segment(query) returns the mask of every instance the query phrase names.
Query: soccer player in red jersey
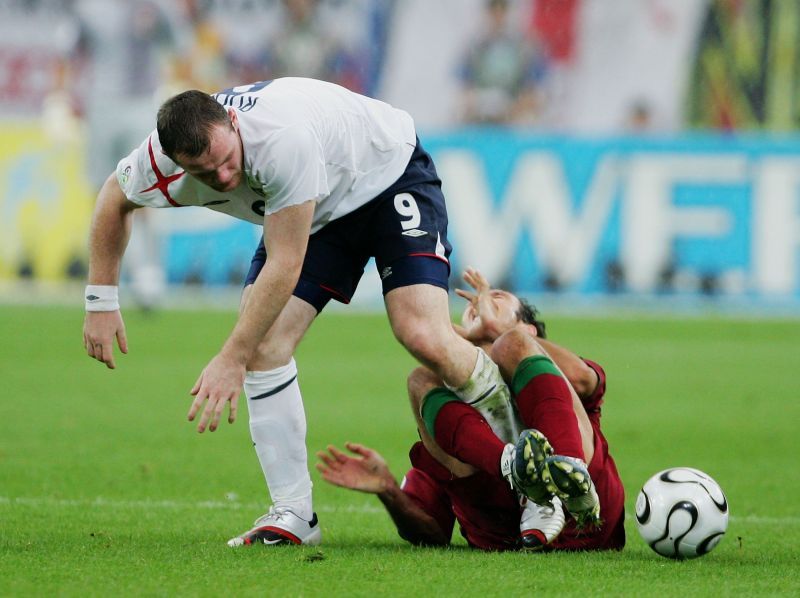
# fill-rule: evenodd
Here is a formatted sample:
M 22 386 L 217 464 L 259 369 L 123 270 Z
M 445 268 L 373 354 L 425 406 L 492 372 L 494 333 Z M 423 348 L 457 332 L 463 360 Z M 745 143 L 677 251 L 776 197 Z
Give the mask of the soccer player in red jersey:
M 415 544 L 448 545 L 456 520 L 471 547 L 489 550 L 508 550 L 522 547 L 567 550 L 621 549 L 624 545 L 624 489 L 600 427 L 600 413 L 606 386 L 603 368 L 544 338 L 545 329 L 534 309 L 509 292 L 491 289 L 479 272 L 469 269 L 464 277 L 477 292 L 458 292 L 471 302 L 464 313 L 462 334 L 480 345 L 491 345 L 491 354 L 512 389 L 523 425 L 536 429 L 529 431 L 531 447 L 544 453 L 537 468 L 538 487 L 526 493 L 537 500 L 521 500 L 506 481 L 507 473 L 501 470 L 502 454 L 515 446 L 502 442 L 476 410 L 450 397 L 432 373 L 420 368 L 409 377 L 409 391 L 421 438 L 410 450 L 412 467 L 399 486 L 380 455 L 372 449 L 351 442 L 346 445 L 353 457 L 330 446 L 327 453 L 317 453 L 323 462 L 317 465 L 326 480 L 339 486 L 377 494 L 389 512 L 403 538 Z M 573 481 L 561 474 L 582 471 L 590 478 L 591 492 L 569 494 L 562 489 Z M 566 522 L 565 511 L 573 516 Z M 581 471 L 580 462 L 589 466 Z

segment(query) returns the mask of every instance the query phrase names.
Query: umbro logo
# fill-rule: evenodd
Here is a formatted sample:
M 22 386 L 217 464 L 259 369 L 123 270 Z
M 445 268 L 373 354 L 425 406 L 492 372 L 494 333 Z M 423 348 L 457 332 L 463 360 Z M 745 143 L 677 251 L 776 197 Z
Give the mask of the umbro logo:
M 417 229 L 409 229 L 411 230 L 403 231 L 402 234 L 404 235 L 412 237 L 418 237 L 423 236 L 429 234 L 425 231 L 424 231 Z
M 93 294 L 91 295 L 86 296 L 86 300 L 91 301 L 95 301 L 101 298 Z

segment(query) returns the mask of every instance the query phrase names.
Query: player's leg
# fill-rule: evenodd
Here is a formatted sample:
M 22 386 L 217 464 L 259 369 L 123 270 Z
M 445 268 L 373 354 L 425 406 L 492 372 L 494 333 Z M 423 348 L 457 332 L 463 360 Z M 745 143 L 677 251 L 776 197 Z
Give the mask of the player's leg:
M 447 392 L 438 376 L 426 368 L 418 367 L 410 374 L 408 380 L 408 394 L 420 437 L 427 450 L 435 459 L 449 470 L 454 477 L 467 477 L 475 473 L 479 468 L 464 462 L 453 455 L 461 452 L 457 446 L 453 447 L 450 443 L 444 442 L 450 450 L 446 451 L 439 445 L 434 437 L 436 432 L 431 433 L 422 415 L 424 405 L 429 394 L 435 389 L 440 389 Z M 483 438 L 487 430 L 491 432 L 484 420 L 478 424 L 477 435 L 473 429 L 468 431 L 475 445 L 480 445 L 482 439 L 491 444 L 495 441 L 491 438 Z M 460 406 L 470 408 L 453 396 L 454 404 L 449 406 L 443 404 L 441 410 L 445 411 L 439 426 L 443 433 L 453 437 L 443 419 L 449 415 L 446 411 L 452 411 Z M 498 461 L 492 463 L 489 457 L 489 472 L 495 475 L 499 472 Z M 428 404 L 429 414 L 432 406 Z M 478 415 L 476 411 L 469 409 L 473 413 Z M 435 428 L 432 421 L 430 428 Z
M 293 354 L 316 315 L 322 311 L 331 298 L 347 303 L 353 295 L 368 257 L 354 250 L 349 241 L 360 236 L 352 232 L 350 221 L 341 222 L 337 220 L 310 236 L 300 278 L 291 298 L 280 315 L 259 346 L 256 354 L 248 365 L 245 387 L 250 413 L 250 426 L 254 445 L 274 503 L 271 511 L 257 521 L 254 529 L 231 541 L 235 546 L 253 539 L 275 543 L 320 543 L 319 526 L 312 507 L 311 487 L 305 442 L 306 422 Z M 267 259 L 262 239 L 253 257 L 246 284 L 253 283 Z M 243 306 L 247 299 L 247 291 L 243 296 Z
M 273 504 L 268 513 L 257 520 L 252 529 L 228 542 L 232 546 L 262 542 L 266 544 L 319 544 L 321 537 L 319 525 L 313 509 L 311 483 L 308 467 L 306 443 L 306 420 L 293 352 L 317 314 L 316 308 L 293 295 L 259 346 L 257 352 L 248 364 L 244 388 L 247 399 L 251 437 Z
M 564 527 L 565 517 L 559 499 L 552 496 L 543 485 L 519 484 L 519 476 L 514 477 L 509 463 L 510 453 L 507 444 L 498 438 L 480 413 L 460 400 L 453 392 L 443 387 L 437 376 L 425 368 L 417 368 L 410 376 L 408 382 L 409 394 L 422 441 L 429 453 L 456 477 L 467 477 L 481 470 L 493 476 L 505 476 L 517 492 L 522 492 L 520 530 L 522 545 L 528 549 L 538 549 L 553 541 Z M 519 468 L 527 469 L 536 467 L 537 461 L 523 462 L 523 450 L 515 452 L 520 458 Z
M 551 443 L 554 454 L 543 460 L 533 474 L 544 482 L 550 491 L 559 496 L 580 523 L 591 523 L 599 520 L 599 502 L 586 465 L 593 456 L 594 439 L 592 427 L 580 401 L 562 373 L 532 336 L 521 330 L 512 330 L 498 339 L 492 349 L 492 356 L 497 362 L 504 376 L 510 381 L 520 415 L 525 425 L 536 429 L 528 431 L 529 439 L 523 448 L 541 446 L 543 436 Z
M 413 372 L 409 379 L 409 391 L 413 405 L 419 404 L 417 419 L 420 435 L 430 452 L 446 467 L 465 464 L 494 476 L 507 478 L 514 489 L 538 502 L 548 502 L 552 496 L 541 484 L 533 484 L 528 476 L 518 475 L 518 471 L 536 470 L 547 456 L 552 454 L 545 440 L 542 449 L 532 452 L 512 451 L 514 446 L 505 442 L 497 436 L 481 413 L 465 403 L 452 391 L 438 384 L 438 378 L 428 370 L 420 368 Z M 450 469 L 455 475 L 467 469 Z M 517 463 L 511 462 L 516 454 Z
M 450 318 L 447 291 L 439 287 L 428 284 L 413 284 L 392 289 L 384 297 L 392 329 L 398 341 L 419 361 L 434 372 L 450 387 L 460 387 L 466 384 L 475 367 L 478 355 L 477 348 L 457 334 L 453 329 Z
M 484 414 L 492 427 L 502 438 L 513 439 L 513 409 L 510 397 L 501 392 L 494 396 L 489 391 L 499 377 L 499 371 L 489 358 L 482 359 L 479 350 L 457 335 L 452 328 L 447 296 L 450 267 L 448 258 L 451 250 L 447 237 L 448 217 L 440 180 L 431 157 L 417 140 L 417 145 L 403 175 L 392 185 L 361 210 L 358 217 L 363 224 L 357 237 L 360 250 L 375 259 L 381 278 L 387 310 L 395 336 L 420 362 L 433 371 L 466 402 L 472 405 Z
M 544 433 L 557 453 L 590 461 L 593 453 L 593 430 L 580 400 L 556 365 L 533 336 L 522 330 L 514 329 L 505 334 L 493 344 L 491 353 L 493 360 L 497 363 L 504 378 L 510 382 L 520 416 L 524 425 L 529 428 L 534 427 Z
M 262 541 L 269 543 L 318 543 L 320 539 L 319 527 L 313 508 L 305 442 L 306 421 L 293 353 L 315 317 L 333 296 L 329 290 L 338 287 L 347 288 L 352 266 L 346 261 L 335 262 L 338 254 L 325 244 L 325 234 L 311 236 L 300 280 L 285 308 L 259 345 L 256 353 L 249 363 L 245 381 L 252 439 L 273 503 L 271 511 L 257 521 L 254 528 L 229 542 L 233 546 Z M 267 258 L 262 240 L 253 257 L 246 284 L 254 282 Z M 345 270 L 345 280 L 334 278 L 327 286 L 315 283 L 315 272 L 320 271 L 334 276 Z M 242 308 L 246 303 L 250 290 L 246 287 L 242 300 Z

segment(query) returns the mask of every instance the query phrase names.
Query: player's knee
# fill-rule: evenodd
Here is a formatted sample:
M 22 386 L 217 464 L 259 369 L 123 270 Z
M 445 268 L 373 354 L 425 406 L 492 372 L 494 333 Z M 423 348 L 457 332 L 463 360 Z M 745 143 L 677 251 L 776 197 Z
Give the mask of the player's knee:
M 423 397 L 432 389 L 438 386 L 441 386 L 441 382 L 435 374 L 425 367 L 418 367 L 412 371 L 407 380 L 407 385 L 410 403 L 415 412 L 419 412 L 420 405 Z
M 276 343 L 266 337 L 258 346 L 255 352 L 247 363 L 247 369 L 251 371 L 268 371 L 286 364 L 290 361 L 293 356 L 294 346 L 290 343 Z
M 435 334 L 421 327 L 413 329 L 407 329 L 398 334 L 397 338 L 408 351 L 420 361 L 427 364 L 437 364 L 448 358 L 448 352 L 447 339 L 443 338 L 443 335 Z
M 505 333 L 496 340 L 492 346 L 490 355 L 492 359 L 500 368 L 502 374 L 506 380 L 511 378 L 518 364 L 524 359 L 532 355 L 543 354 L 544 352 L 529 333 L 515 328 Z

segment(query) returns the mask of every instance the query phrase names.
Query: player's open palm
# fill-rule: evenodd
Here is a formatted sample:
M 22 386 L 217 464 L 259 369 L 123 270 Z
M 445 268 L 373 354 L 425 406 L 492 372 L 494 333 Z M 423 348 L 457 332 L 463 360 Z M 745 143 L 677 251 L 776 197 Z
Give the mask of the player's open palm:
M 349 442 L 344 446 L 357 456 L 349 456 L 330 444 L 327 448 L 327 452 L 321 451 L 316 454 L 322 462 L 315 465 L 325 480 L 335 485 L 364 492 L 377 494 L 384 491 L 389 483 L 394 481 L 384 459 L 375 451 L 359 444 Z
M 120 311 L 114 311 L 86 312 L 83 331 L 84 345 L 88 356 L 106 364 L 109 369 L 115 369 L 113 350 L 113 344 L 115 337 L 122 353 L 127 353 L 128 349 L 124 323 Z

